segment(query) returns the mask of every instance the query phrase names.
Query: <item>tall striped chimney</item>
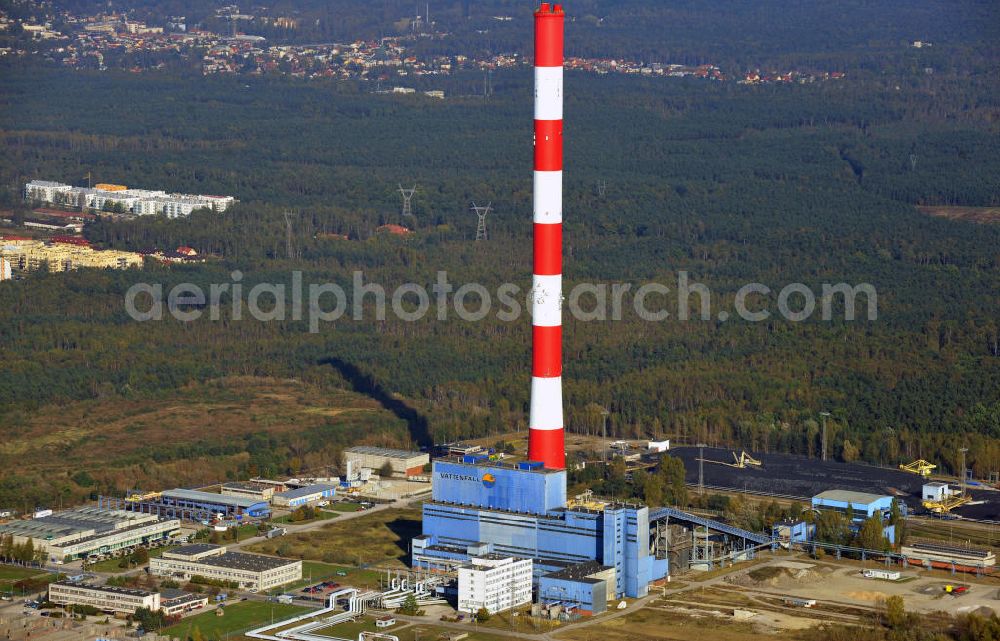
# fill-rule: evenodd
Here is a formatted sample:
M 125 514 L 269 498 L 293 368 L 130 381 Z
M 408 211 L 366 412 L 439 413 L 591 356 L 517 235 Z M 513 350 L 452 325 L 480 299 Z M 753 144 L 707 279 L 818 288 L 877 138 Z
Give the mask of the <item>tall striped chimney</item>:
M 562 279 L 562 198 L 563 49 L 564 13 L 561 5 L 543 2 L 534 14 L 535 60 L 533 230 L 534 253 L 532 303 L 532 374 L 528 456 L 530 460 L 542 462 L 546 468 L 563 469 L 565 465 L 564 434 L 561 376 L 562 372 L 561 327 Z

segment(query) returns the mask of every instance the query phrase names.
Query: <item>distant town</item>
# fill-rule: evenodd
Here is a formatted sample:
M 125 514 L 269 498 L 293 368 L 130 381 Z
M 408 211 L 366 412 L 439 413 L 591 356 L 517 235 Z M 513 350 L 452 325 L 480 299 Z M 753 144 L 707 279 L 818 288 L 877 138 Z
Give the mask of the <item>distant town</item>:
M 112 67 L 111 58 L 119 59 L 121 68 L 136 73 L 158 70 L 180 60 L 206 74 L 281 75 L 309 79 L 330 78 L 368 80 L 388 84 L 375 90 L 398 94 L 417 93 L 415 88 L 404 86 L 408 79 L 451 75 L 462 70 L 488 71 L 530 67 L 532 61 L 513 51 L 485 56 L 420 54 L 414 45 L 425 40 L 446 40 L 452 35 L 417 17 L 410 21 L 411 33 L 372 40 L 359 39 L 344 43 L 294 44 L 273 43 L 252 31 L 276 27 L 293 31 L 298 27 L 298 18 L 268 15 L 267 8 L 255 7 L 252 13 L 242 13 L 236 4 L 218 10 L 216 17 L 232 27 L 227 34 L 215 33 L 197 24 L 188 24 L 185 16 L 171 16 L 156 26 L 132 19 L 127 14 L 111 12 L 92 15 L 75 15 L 63 12 L 30 22 L 11 20 L 0 11 L 0 33 L 20 30 L 31 36 L 30 43 L 17 48 L 0 48 L 0 56 L 35 56 L 69 68 L 106 70 Z M 807 83 L 841 79 L 846 74 L 837 71 L 748 69 L 745 74 L 727 75 L 715 64 L 686 65 L 660 61 L 641 61 L 625 59 L 566 57 L 566 69 L 593 74 L 616 74 L 664 78 L 695 78 L 718 81 L 736 81 L 746 84 Z M 445 98 L 443 90 L 435 89 L 423 92 L 434 98 Z M 495 21 L 509 22 L 509 16 L 494 16 Z M 61 31 L 52 26 L 58 21 Z

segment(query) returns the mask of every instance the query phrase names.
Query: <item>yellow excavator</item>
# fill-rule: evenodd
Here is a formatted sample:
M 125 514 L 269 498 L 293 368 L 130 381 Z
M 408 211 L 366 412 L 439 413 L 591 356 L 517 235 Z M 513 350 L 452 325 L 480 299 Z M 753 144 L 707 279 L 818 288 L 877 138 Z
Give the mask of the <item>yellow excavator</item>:
M 930 476 L 931 472 L 938 466 L 922 459 L 917 460 L 907 464 L 900 464 L 899 469 L 926 477 Z
M 936 514 L 945 514 L 956 508 L 971 502 L 972 498 L 969 494 L 957 493 L 949 496 L 945 496 L 940 500 L 923 500 L 922 504 L 924 508 Z
M 732 467 L 742 469 L 749 467 L 762 467 L 762 462 L 754 458 L 745 451 L 741 451 L 740 456 L 733 452 L 732 453 L 735 462 L 718 461 L 707 459 L 696 459 L 704 462 L 718 464 Z

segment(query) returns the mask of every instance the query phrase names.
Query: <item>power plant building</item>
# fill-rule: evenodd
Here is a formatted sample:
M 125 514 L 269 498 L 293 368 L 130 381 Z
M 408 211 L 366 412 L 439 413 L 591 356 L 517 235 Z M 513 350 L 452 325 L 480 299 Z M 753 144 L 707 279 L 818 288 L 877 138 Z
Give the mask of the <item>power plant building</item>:
M 533 209 L 532 346 L 528 462 L 512 466 L 491 462 L 487 456 L 473 455 L 435 461 L 432 468 L 433 500 L 423 505 L 423 533 L 411 542 L 414 566 L 451 570 L 468 564 L 473 557 L 493 554 L 533 560 L 533 575 L 537 579 L 583 564 L 597 564 L 614 572 L 606 597 L 642 597 L 648 593 L 648 583 L 666 577 L 669 562 L 650 551 L 659 550 L 651 532 L 649 507 L 637 504 L 591 501 L 584 503 L 567 503 L 562 392 L 562 326 L 563 44 L 565 15 L 561 5 L 542 2 L 534 15 L 535 60 Z M 600 600 L 599 590 L 588 598 Z
M 472 557 L 493 554 L 532 559 L 535 578 L 583 563 L 596 562 L 615 571 L 609 599 L 621 596 L 642 597 L 648 593 L 648 583 L 667 576 L 668 559 L 653 556 L 649 509 L 645 505 L 593 502 L 582 506 L 566 502 L 566 472 L 531 463 L 507 466 L 489 462 L 486 456 L 434 461 L 432 501 L 423 505 L 423 534 L 412 541 L 414 566 L 435 569 L 453 569 L 467 564 Z

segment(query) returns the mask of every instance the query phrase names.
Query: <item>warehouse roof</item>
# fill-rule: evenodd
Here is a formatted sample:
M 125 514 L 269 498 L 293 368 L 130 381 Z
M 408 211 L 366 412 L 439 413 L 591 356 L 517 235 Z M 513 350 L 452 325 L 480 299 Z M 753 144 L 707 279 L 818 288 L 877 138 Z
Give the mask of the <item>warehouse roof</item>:
M 582 563 L 572 565 L 561 570 L 550 573 L 544 575 L 544 578 L 558 579 L 575 581 L 583 583 L 599 583 L 603 581 L 593 578 L 593 576 L 613 568 L 603 565 L 595 561 L 589 561 Z
M 814 500 L 832 501 L 856 504 L 868 504 L 876 502 L 885 498 L 892 498 L 887 495 L 882 495 L 870 493 L 845 490 L 827 490 L 815 496 Z
M 212 556 L 194 561 L 194 563 L 218 567 L 246 570 L 261 572 L 287 566 L 302 561 L 261 555 L 236 552 L 227 552 L 221 555 Z
M 273 485 L 256 482 L 242 482 L 238 481 L 236 482 L 227 482 L 222 485 L 223 488 L 242 490 L 261 491 L 267 489 L 272 489 Z M 181 253 L 181 255 L 187 255 L 182 253 Z
M 160 592 L 161 596 L 161 606 L 165 607 L 169 607 L 206 600 L 208 596 L 183 591 L 178 589 L 166 588 L 161 588 Z
M 377 456 L 388 458 L 408 459 L 420 456 L 429 456 L 423 452 L 371 446 L 355 446 L 344 451 L 347 453 L 352 453 Z
M 169 550 L 171 554 L 187 556 L 201 554 L 215 550 L 220 550 L 222 546 L 204 543 L 196 543 L 180 546 Z
M 335 491 L 336 487 L 332 485 L 320 484 L 315 484 L 282 492 L 275 495 L 275 496 L 289 499 L 300 498 L 316 494 L 320 494 L 326 492 Z
M 989 549 L 949 545 L 919 541 L 902 547 L 909 548 L 915 551 L 934 552 L 945 555 L 978 557 L 985 559 L 989 557 L 992 553 Z
M 0 526 L 0 531 L 14 535 L 48 540 L 87 533 L 91 536 L 105 535 L 135 525 L 155 522 L 159 519 L 154 515 L 140 514 L 118 510 L 110 510 L 87 506 L 82 506 L 35 519 L 10 522 Z
M 265 504 L 264 502 L 250 498 L 234 496 L 229 496 L 208 492 L 178 488 L 162 492 L 162 497 L 167 498 L 196 502 L 201 503 L 223 505 L 245 509 Z
M 87 589 L 107 593 L 120 594 L 132 596 L 143 597 L 149 596 L 154 593 L 147 590 L 132 588 L 109 586 L 102 586 L 76 582 L 66 580 L 54 582 L 53 585 L 60 586 Z

